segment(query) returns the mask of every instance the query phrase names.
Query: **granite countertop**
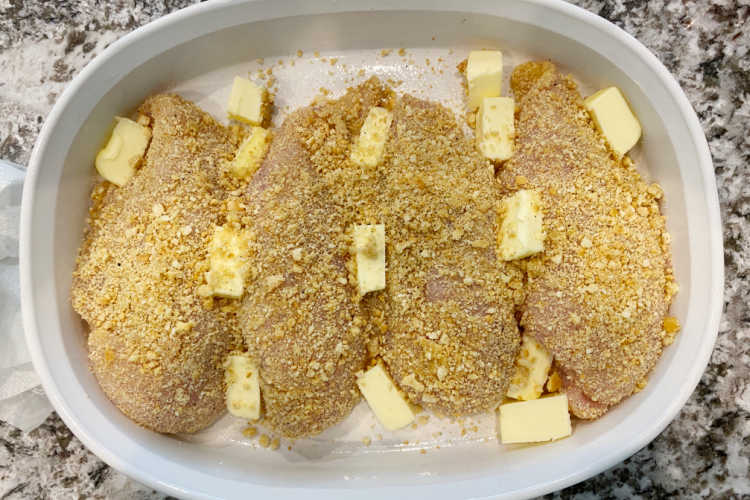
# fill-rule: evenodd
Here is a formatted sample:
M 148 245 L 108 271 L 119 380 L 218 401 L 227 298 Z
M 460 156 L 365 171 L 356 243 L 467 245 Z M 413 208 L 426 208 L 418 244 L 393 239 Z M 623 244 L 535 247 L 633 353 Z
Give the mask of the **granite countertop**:
M 746 131 L 750 118 L 750 4 L 745 0 L 574 0 L 576 4 L 602 16 L 626 30 L 651 49 L 679 81 L 698 114 L 713 154 L 724 226 L 726 277 L 723 318 L 717 343 L 708 368 L 694 394 L 670 426 L 648 446 L 620 464 L 594 478 L 552 495 L 563 497 L 635 497 L 692 496 L 727 498 L 750 497 L 750 307 L 750 134 Z M 25 165 L 44 119 L 65 86 L 79 70 L 110 43 L 139 26 L 193 2 L 182 0 L 151 2 L 128 0 L 74 1 L 0 0 L 0 157 Z M 41 427 L 25 435 L 0 420 L 0 498 L 164 498 L 159 494 L 128 479 L 92 455 L 53 413 Z

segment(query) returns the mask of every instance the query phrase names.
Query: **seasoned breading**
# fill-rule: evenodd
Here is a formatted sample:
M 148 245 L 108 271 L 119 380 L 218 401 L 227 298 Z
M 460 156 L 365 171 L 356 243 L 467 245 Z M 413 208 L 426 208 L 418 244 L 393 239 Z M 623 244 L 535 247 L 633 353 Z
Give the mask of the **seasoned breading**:
M 239 345 L 232 301 L 201 298 L 196 290 L 204 283 L 205 253 L 215 225 L 223 222 L 225 190 L 222 178 L 222 162 L 231 159 L 236 145 L 228 131 L 194 105 L 174 95 L 156 95 L 146 101 L 138 111 L 152 118 L 153 136 L 143 165 L 123 188 L 103 181 L 93 189 L 88 225 L 73 277 L 72 296 L 73 307 L 89 325 L 88 347 L 91 368 L 105 393 L 122 412 L 142 426 L 164 433 L 195 432 L 212 423 L 225 410 L 222 361 L 226 354 Z
M 552 353 L 563 377 L 573 414 L 583 418 L 595 418 L 642 386 L 669 339 L 661 326 L 676 288 L 671 265 L 669 238 L 659 206 L 662 191 L 657 185 L 644 182 L 629 159 L 617 160 L 591 122 L 573 79 L 561 75 L 550 62 L 533 62 L 517 66 L 510 80 L 518 104 L 515 154 L 499 173 L 499 180 L 508 192 L 521 188 L 540 189 L 545 207 L 544 220 L 547 236 L 544 252 L 527 260 L 529 279 L 521 326 Z

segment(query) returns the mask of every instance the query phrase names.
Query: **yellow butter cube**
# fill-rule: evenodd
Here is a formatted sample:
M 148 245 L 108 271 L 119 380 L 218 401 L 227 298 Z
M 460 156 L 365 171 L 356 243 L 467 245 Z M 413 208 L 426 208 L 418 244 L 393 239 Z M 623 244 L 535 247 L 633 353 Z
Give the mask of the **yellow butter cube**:
M 409 405 L 381 364 L 377 364 L 357 378 L 358 387 L 374 413 L 383 426 L 389 430 L 395 430 L 410 424 L 414 419 L 414 413 Z
M 622 156 L 630 150 L 638 141 L 642 133 L 641 125 L 629 106 L 622 93 L 617 87 L 609 87 L 599 91 L 585 99 L 584 103 L 597 127 L 618 156 Z
M 361 295 L 372 291 L 383 290 L 385 286 L 385 231 L 383 223 L 374 225 L 355 225 L 353 235 L 355 256 L 357 271 L 358 288 Z
M 506 395 L 511 398 L 521 400 L 530 400 L 540 398 L 552 363 L 552 356 L 539 342 L 529 335 L 523 335 L 519 354 L 516 360 L 514 375 Z
M 514 117 L 515 104 L 513 98 L 503 97 L 485 97 L 480 106 L 477 121 L 477 140 L 478 148 L 485 158 L 496 161 L 504 161 L 510 158 L 513 152 L 513 144 L 515 136 Z
M 232 119 L 244 122 L 251 125 L 261 125 L 265 116 L 268 98 L 266 90 L 245 78 L 235 76 L 227 108 L 228 114 Z
M 136 168 L 143 158 L 151 137 L 151 129 L 127 118 L 115 117 L 116 123 L 107 145 L 96 155 L 95 166 L 100 175 L 108 181 L 120 186 L 125 185 L 134 174 Z
M 261 127 L 253 127 L 250 133 L 240 146 L 230 166 L 230 170 L 234 176 L 243 179 L 248 179 L 256 172 L 260 165 L 268 150 L 271 138 L 271 133 L 267 130 Z
M 470 52 L 468 59 L 466 70 L 466 74 L 468 86 L 468 91 L 469 109 L 473 111 L 479 107 L 484 97 L 498 97 L 501 93 L 503 70 L 502 55 L 501 51 L 481 50 Z
M 251 420 L 257 420 L 260 416 L 261 403 L 258 368 L 253 360 L 246 354 L 233 354 L 228 356 L 224 364 L 225 371 L 226 393 L 226 403 L 228 411 L 233 415 L 240 418 Z
M 499 217 L 501 221 L 498 237 L 498 254 L 501 259 L 506 261 L 524 258 L 539 252 L 543 251 L 545 235 L 543 228 L 543 217 L 541 199 L 538 192 L 533 190 L 520 190 L 513 195 L 504 199 L 501 204 Z
M 543 442 L 562 438 L 571 435 L 572 429 L 568 408 L 568 400 L 566 394 L 561 394 L 528 401 L 504 404 L 499 407 L 498 425 L 500 437 L 502 444 Z
M 206 274 L 206 280 L 213 296 L 232 298 L 240 298 L 244 290 L 244 283 L 249 271 L 249 239 L 248 232 L 237 228 L 230 224 L 216 228 L 213 237 L 209 245 L 209 270 Z
M 381 162 L 386 141 L 387 141 L 392 121 L 392 113 L 386 109 L 381 107 L 372 107 L 369 111 L 360 131 L 359 136 L 352 148 L 351 157 L 352 162 L 360 166 L 375 167 Z

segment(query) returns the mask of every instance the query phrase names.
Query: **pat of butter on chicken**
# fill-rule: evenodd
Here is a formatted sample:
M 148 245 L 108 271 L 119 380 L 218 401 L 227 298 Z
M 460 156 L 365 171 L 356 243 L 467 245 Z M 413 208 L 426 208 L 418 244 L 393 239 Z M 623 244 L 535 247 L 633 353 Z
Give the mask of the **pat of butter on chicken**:
M 374 167 L 378 165 L 382 160 L 385 143 L 386 143 L 392 121 L 392 113 L 386 109 L 381 107 L 372 107 L 369 111 L 360 131 L 359 136 L 354 145 L 351 154 L 351 158 L 352 162 L 359 166 Z
M 353 236 L 359 293 L 363 295 L 372 291 L 383 290 L 385 286 L 385 231 L 383 223 L 374 225 L 355 225 Z
M 248 179 L 257 171 L 268 150 L 271 137 L 271 133 L 267 130 L 261 127 L 252 127 L 250 133 L 240 146 L 230 166 L 231 173 L 236 177 L 242 179 Z
M 498 423 L 500 438 L 503 444 L 544 442 L 562 438 L 571 435 L 572 429 L 568 408 L 568 400 L 566 394 L 559 394 L 529 401 L 504 404 L 499 407 Z
M 543 228 L 543 216 L 540 197 L 538 192 L 533 190 L 520 190 L 511 196 L 504 199 L 501 204 L 500 211 L 501 222 L 498 237 L 498 253 L 500 258 L 507 261 L 524 258 L 539 252 L 543 251 L 545 235 Z
M 141 161 L 151 138 L 151 129 L 135 121 L 121 117 L 116 117 L 116 124 L 107 144 L 97 155 L 95 161 L 95 166 L 100 175 L 108 181 L 120 186 L 125 185 L 134 174 L 137 166 Z
M 233 354 L 228 356 L 225 362 L 226 400 L 227 409 L 233 415 L 240 418 L 251 420 L 257 420 L 260 416 L 261 403 L 258 370 L 256 364 L 245 354 Z
M 411 423 L 414 419 L 414 413 L 409 405 L 381 364 L 377 365 L 369 369 L 357 378 L 358 387 L 374 413 L 383 426 L 389 430 L 397 430 Z
M 552 362 L 552 356 L 539 342 L 529 335 L 523 335 L 520 352 L 516 360 L 515 372 L 506 395 L 511 398 L 521 400 L 532 400 L 540 397 L 544 388 Z
M 513 152 L 513 142 L 515 137 L 514 118 L 515 103 L 513 99 L 508 97 L 485 97 L 480 104 L 476 133 L 478 148 L 484 157 L 496 161 L 504 161 L 510 158 Z
M 232 224 L 216 227 L 213 237 L 209 245 L 209 270 L 206 275 L 206 280 L 212 295 L 229 298 L 240 298 L 244 290 L 244 283 L 249 270 L 248 253 L 248 232 L 237 227 Z

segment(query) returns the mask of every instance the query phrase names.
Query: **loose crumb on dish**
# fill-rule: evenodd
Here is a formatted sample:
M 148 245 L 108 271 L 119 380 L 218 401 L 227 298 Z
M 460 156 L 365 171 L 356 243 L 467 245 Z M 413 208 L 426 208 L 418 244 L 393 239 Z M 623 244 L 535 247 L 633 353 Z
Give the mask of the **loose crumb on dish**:
M 265 434 L 261 434 L 258 440 L 259 445 L 263 447 L 264 448 L 268 448 L 271 444 L 271 440 L 270 438 L 267 434 L 263 433 Z
M 270 449 L 273 450 L 278 450 L 280 446 L 280 439 L 277 437 L 275 437 L 271 440 L 270 445 Z

